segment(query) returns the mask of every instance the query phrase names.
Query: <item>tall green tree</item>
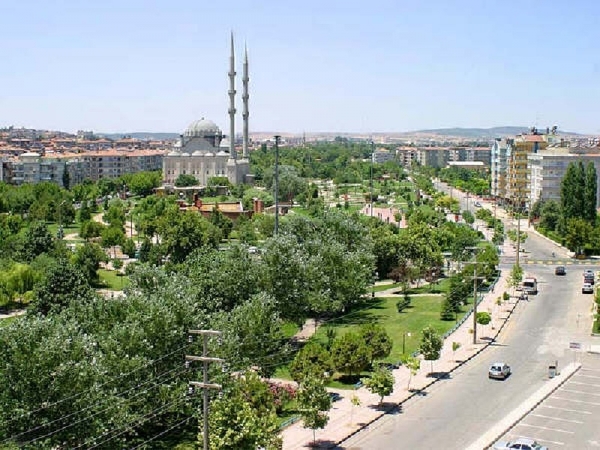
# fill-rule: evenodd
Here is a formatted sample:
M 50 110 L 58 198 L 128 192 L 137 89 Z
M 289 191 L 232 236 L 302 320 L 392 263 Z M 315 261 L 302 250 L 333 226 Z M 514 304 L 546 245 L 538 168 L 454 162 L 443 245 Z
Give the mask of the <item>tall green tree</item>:
M 565 226 L 569 218 L 584 217 L 585 207 L 584 208 L 585 194 L 585 177 L 583 163 L 580 161 L 576 163 L 574 162 L 569 163 L 561 184 L 561 206 L 564 222 Z
M 368 367 L 372 358 L 370 349 L 359 335 L 353 332 L 347 332 L 335 340 L 331 350 L 331 353 L 335 367 L 340 372 L 352 376 L 359 373 Z
M 291 376 L 296 382 L 301 383 L 305 378 L 312 377 L 327 379 L 333 375 L 334 367 L 332 359 L 329 351 L 319 343 L 315 341 L 309 341 L 296 355 L 289 368 Z
M 584 218 L 594 227 L 596 223 L 597 211 L 597 175 L 594 163 L 589 161 L 585 169 L 585 187 L 584 194 L 585 198 L 584 202 L 585 211 Z
M 430 326 L 429 326 L 422 330 L 422 334 L 421 343 L 419 349 L 425 360 L 431 361 L 431 370 L 433 373 L 433 361 L 439 359 L 441 354 L 441 350 L 443 345 L 443 340 L 435 330 Z
M 369 348 L 371 353 L 371 359 L 370 364 L 372 365 L 374 360 L 387 357 L 391 352 L 393 343 L 389 335 L 383 326 L 373 323 L 362 325 L 359 331 L 359 334 Z
M 317 429 L 324 428 L 329 419 L 328 412 L 331 407 L 331 398 L 326 390 L 322 379 L 313 377 L 308 377 L 300 386 L 297 395 L 297 403 L 305 428 L 313 429 L 313 442 L 316 441 L 315 433 Z
M 72 262 L 84 275 L 89 282 L 93 284 L 98 282 L 99 277 L 97 272 L 100 267 L 100 262 L 108 262 L 108 257 L 106 254 L 98 244 L 86 242 L 82 245 L 78 246 L 72 258 Z
M 379 367 L 374 371 L 370 377 L 361 379 L 365 386 L 371 393 L 379 395 L 380 399 L 379 404 L 381 405 L 385 396 L 389 395 L 393 392 L 394 386 L 394 377 L 390 370 L 383 367 Z
M 54 240 L 47 227 L 43 222 L 37 221 L 32 223 L 25 234 L 23 242 L 23 257 L 25 261 L 32 261 L 34 258 L 43 253 L 50 253 L 54 247 Z
M 211 401 L 209 420 L 210 448 L 216 450 L 230 450 L 263 448 L 267 450 L 280 450 L 282 445 L 279 433 L 279 421 L 275 411 L 273 396 L 265 382 L 259 379 L 255 373 L 249 371 L 229 382 L 224 397 Z M 199 440 L 201 443 L 203 438 L 199 434 Z
M 56 313 L 64 309 L 74 302 L 82 302 L 94 297 L 94 293 L 83 273 L 74 266 L 66 261 L 59 261 L 48 270 L 45 279 L 35 288 L 31 311 L 45 315 L 51 312 Z

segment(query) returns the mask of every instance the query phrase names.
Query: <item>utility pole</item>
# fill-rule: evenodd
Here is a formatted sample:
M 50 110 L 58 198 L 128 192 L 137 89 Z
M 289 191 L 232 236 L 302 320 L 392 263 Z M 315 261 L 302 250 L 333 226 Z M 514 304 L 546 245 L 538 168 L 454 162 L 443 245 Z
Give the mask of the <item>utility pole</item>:
M 274 136 L 275 140 L 275 218 L 274 235 L 278 235 L 279 221 L 279 204 L 278 195 L 279 173 L 279 143 L 281 136 L 279 135 Z
M 209 389 L 219 390 L 223 387 L 219 384 L 209 383 L 208 376 L 208 364 L 214 362 L 222 363 L 223 359 L 208 356 L 208 338 L 211 336 L 220 336 L 222 331 L 208 330 L 188 330 L 188 341 L 191 342 L 194 335 L 202 335 L 203 339 L 203 347 L 202 356 L 185 356 L 186 362 L 186 367 L 189 367 L 190 362 L 195 361 L 201 361 L 203 364 L 203 382 L 196 382 L 192 381 L 189 383 L 192 393 L 195 387 L 203 389 L 203 450 L 209 450 L 209 428 L 208 424 L 209 402 Z
M 477 344 L 477 309 L 478 305 L 477 298 L 477 262 L 475 262 L 474 267 L 474 271 L 473 282 L 474 280 L 473 289 L 474 302 L 473 311 L 473 344 Z

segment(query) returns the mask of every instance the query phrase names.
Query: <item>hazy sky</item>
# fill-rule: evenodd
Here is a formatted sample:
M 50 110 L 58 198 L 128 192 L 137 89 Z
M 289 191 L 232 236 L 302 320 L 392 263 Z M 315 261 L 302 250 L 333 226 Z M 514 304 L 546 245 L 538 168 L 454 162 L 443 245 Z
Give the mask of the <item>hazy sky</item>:
M 229 32 L 234 30 L 237 52 L 237 130 L 241 130 L 241 81 L 243 46 L 247 42 L 250 59 L 250 131 L 355 131 L 360 132 L 399 131 L 443 127 L 487 127 L 503 125 L 545 126 L 559 125 L 559 129 L 600 134 L 600 1 L 456 0 L 295 0 L 262 1 L 222 0 L 0 0 L 0 43 L 0 124 L 71 131 L 90 129 L 101 132 L 149 131 L 182 132 L 191 121 L 205 116 L 227 131 Z

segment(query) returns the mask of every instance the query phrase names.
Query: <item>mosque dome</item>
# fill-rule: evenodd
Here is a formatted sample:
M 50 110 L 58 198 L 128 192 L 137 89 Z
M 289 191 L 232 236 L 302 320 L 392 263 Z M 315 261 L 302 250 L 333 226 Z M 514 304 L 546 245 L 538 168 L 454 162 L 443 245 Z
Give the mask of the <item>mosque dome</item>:
M 195 121 L 190 124 L 184 133 L 186 137 L 201 137 L 219 135 L 221 134 L 221 131 L 217 125 L 213 122 L 206 119 L 202 118 Z

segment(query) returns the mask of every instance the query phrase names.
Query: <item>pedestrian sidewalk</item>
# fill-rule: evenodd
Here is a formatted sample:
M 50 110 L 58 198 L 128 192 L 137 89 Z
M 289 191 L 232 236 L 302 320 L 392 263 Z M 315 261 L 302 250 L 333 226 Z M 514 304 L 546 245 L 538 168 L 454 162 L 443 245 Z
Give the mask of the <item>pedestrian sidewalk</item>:
M 484 295 L 478 306 L 478 311 L 488 311 L 492 316 L 492 322 L 486 326 L 477 325 L 477 343 L 473 343 L 473 323 L 472 314 L 449 336 L 445 340 L 440 358 L 433 362 L 433 374 L 430 361 L 422 361 L 420 369 L 415 376 L 411 376 L 410 371 L 403 366 L 393 371 L 395 379 L 394 392 L 384 399 L 383 407 L 378 406 L 379 396 L 370 393 L 364 386 L 356 390 L 328 389 L 341 395 L 341 400 L 334 402 L 329 413 L 329 421 L 324 429 L 316 431 L 316 440 L 321 448 L 333 447 L 374 422 L 396 406 L 416 396 L 422 396 L 428 387 L 449 378 L 454 370 L 467 362 L 492 343 L 505 325 L 518 303 L 517 299 L 513 298 L 498 305 L 497 301 L 505 291 L 509 291 L 508 282 L 508 271 L 503 271 L 494 288 Z M 300 420 L 282 431 L 283 449 L 288 450 L 310 448 L 313 441 L 313 430 L 303 428 L 303 424 Z M 354 396 L 359 399 L 360 405 L 354 407 L 351 401 Z M 454 341 L 460 345 L 456 352 L 452 349 Z M 383 292 L 376 295 L 388 295 Z

